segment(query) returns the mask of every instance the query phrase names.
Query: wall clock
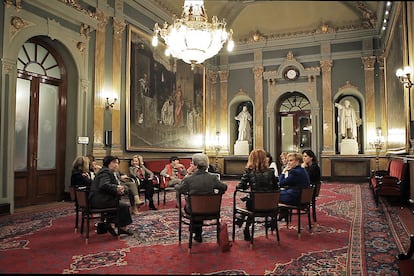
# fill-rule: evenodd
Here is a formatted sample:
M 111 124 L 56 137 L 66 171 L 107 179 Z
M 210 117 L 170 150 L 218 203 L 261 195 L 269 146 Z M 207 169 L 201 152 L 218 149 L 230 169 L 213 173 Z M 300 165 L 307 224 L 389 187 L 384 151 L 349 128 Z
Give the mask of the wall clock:
M 283 75 L 286 80 L 290 80 L 291 81 L 296 80 L 299 76 L 299 70 L 297 68 L 293 67 L 287 67 L 284 71 Z

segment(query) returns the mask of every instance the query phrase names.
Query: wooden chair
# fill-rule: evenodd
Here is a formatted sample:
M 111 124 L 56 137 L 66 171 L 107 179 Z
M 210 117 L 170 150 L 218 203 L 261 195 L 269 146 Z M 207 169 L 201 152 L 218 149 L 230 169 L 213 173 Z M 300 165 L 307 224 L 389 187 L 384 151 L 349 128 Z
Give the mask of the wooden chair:
M 268 235 L 268 226 L 274 223 L 273 227 L 275 228 L 278 243 L 280 243 L 280 239 L 278 229 L 277 220 L 280 190 L 267 192 L 263 191 L 248 191 L 236 189 L 234 193 L 233 202 L 233 215 L 232 238 L 233 242 L 235 239 L 235 231 L 236 219 L 240 220 L 244 222 L 251 221 L 251 229 L 250 249 L 254 248 L 253 247 L 255 224 L 264 224 L 265 228 L 265 234 L 267 239 Z M 241 196 L 239 195 L 248 196 L 252 201 L 252 207 L 250 211 L 244 207 L 237 206 L 238 200 Z M 257 220 L 257 218 L 262 218 L 261 220 Z
M 286 220 L 286 224 L 288 228 L 289 221 L 293 220 L 292 219 L 292 216 L 295 211 L 298 216 L 298 236 L 300 239 L 301 233 L 301 215 L 304 214 L 308 216 L 309 231 L 311 231 L 311 207 L 313 199 L 314 191 L 314 187 L 310 186 L 311 187 L 301 188 L 300 191 L 300 195 L 297 204 L 291 205 L 289 204 L 279 203 L 279 208 L 283 208 L 287 209 L 289 214 Z
M 81 209 L 79 207 L 78 200 L 77 202 L 76 195 L 76 188 L 75 186 L 71 186 L 70 185 L 69 190 L 71 201 L 73 201 L 75 206 L 75 225 L 74 232 L 76 233 L 78 229 L 79 215 L 79 214 L 81 211 Z
M 413 275 L 414 267 L 414 261 L 413 257 L 414 251 L 414 236 L 412 233 L 410 236 L 410 245 L 408 250 L 407 253 L 402 253 L 397 256 L 398 262 L 398 267 L 399 265 L 398 271 L 400 276 L 406 276 Z
M 315 222 L 317 221 L 316 212 L 316 199 L 319 195 L 321 187 L 322 182 L 320 180 L 319 182 L 312 185 L 314 187 L 314 191 L 311 204 L 312 210 L 313 221 Z
M 161 176 L 160 189 L 163 193 L 163 204 L 166 205 L 166 196 L 167 192 L 175 192 L 175 187 L 173 186 L 167 186 L 166 181 L 164 176 Z
M 178 231 L 179 239 L 179 244 L 181 244 L 182 225 L 189 225 L 189 236 L 188 253 L 191 254 L 192 243 L 194 230 L 194 226 L 216 226 L 217 239 L 217 243 L 219 242 L 220 228 L 220 214 L 222 197 L 222 193 L 211 195 L 195 195 L 181 194 L 178 201 L 179 215 L 179 227 Z M 185 205 L 187 204 L 182 204 L 182 195 L 187 198 L 187 202 L 189 206 L 188 210 L 186 210 Z M 202 222 L 200 225 L 200 220 Z
M 86 231 L 85 244 L 88 244 L 90 228 L 90 221 L 99 219 L 102 221 L 115 222 L 116 228 L 118 228 L 116 232 L 119 233 L 118 223 L 117 222 L 119 215 L 119 202 L 117 199 L 117 206 L 109 208 L 91 208 L 90 206 L 88 197 L 89 193 L 86 189 L 76 189 L 75 194 L 76 192 L 76 196 L 82 216 L 81 225 L 81 233 L 83 235 L 84 223 L 86 219 Z

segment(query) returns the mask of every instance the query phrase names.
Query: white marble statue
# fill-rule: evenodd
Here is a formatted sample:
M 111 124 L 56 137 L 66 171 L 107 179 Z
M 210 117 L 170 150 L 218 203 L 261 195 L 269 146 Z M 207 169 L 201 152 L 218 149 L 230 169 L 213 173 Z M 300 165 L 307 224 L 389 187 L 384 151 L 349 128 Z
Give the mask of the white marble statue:
M 251 142 L 251 127 L 250 125 L 252 118 L 251 114 L 247 111 L 247 106 L 243 106 L 243 108 L 241 112 L 234 118 L 239 121 L 238 134 L 238 141 L 246 141 Z

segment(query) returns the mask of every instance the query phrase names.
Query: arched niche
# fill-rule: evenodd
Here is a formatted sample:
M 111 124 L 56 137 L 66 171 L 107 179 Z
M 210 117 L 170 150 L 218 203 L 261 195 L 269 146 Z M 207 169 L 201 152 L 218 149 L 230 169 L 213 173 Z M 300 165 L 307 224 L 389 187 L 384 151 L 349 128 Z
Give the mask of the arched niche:
M 247 104 L 249 112 L 252 116 L 252 145 L 250 146 L 250 150 L 254 145 L 254 136 L 253 127 L 255 118 L 254 117 L 254 104 L 253 100 L 249 97 L 248 93 L 242 90 L 240 90 L 233 98 L 229 103 L 228 110 L 228 134 L 227 133 L 230 153 L 233 154 L 234 152 L 234 145 L 238 137 L 238 131 L 236 122 L 235 117 L 240 111 L 239 109 L 243 104 Z
M 353 85 L 348 81 L 346 81 L 346 84 L 338 89 L 334 96 L 333 101 L 333 105 L 338 104 L 344 105 L 344 101 L 349 101 L 351 107 L 355 110 L 357 121 L 357 131 L 358 153 L 361 154 L 366 151 L 366 131 L 365 104 L 364 98 L 362 94 L 357 87 Z M 333 118 L 335 134 L 334 136 L 335 142 L 335 152 L 339 155 L 339 145 L 341 142 L 342 137 L 341 137 L 339 129 L 339 112 L 338 108 L 333 108 Z

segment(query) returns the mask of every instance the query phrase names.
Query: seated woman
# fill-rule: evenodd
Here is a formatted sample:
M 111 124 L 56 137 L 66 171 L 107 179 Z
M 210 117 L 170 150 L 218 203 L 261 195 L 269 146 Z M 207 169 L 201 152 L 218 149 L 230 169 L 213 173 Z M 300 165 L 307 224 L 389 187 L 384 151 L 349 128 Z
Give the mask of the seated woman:
M 302 154 L 294 152 L 287 155 L 287 162 L 286 166 L 283 170 L 279 177 L 279 184 L 282 189 L 280 195 L 280 202 L 286 204 L 296 204 L 299 199 L 300 193 L 299 188 L 308 187 L 310 186 L 310 180 L 308 174 L 305 169 L 301 167 L 302 158 Z M 287 210 L 283 209 L 280 209 L 280 214 L 279 219 L 287 219 Z
M 308 149 L 303 151 L 302 150 L 303 162 L 301 166 L 306 170 L 308 174 L 310 179 L 310 183 L 313 185 L 318 184 L 321 180 L 321 176 L 320 167 L 318 166 L 317 159 L 315 154 L 312 150 Z
M 131 212 L 135 215 L 139 213 L 137 209 L 145 203 L 141 200 L 139 196 L 138 187 L 136 182 L 127 175 L 122 173 L 121 173 L 117 170 L 114 174 L 118 184 L 121 185 L 125 186 L 125 194 L 127 194 L 129 199 L 131 208 Z
M 96 176 L 92 184 L 89 196 L 90 203 L 92 208 L 109 208 L 117 206 L 119 200 L 119 215 L 117 222 L 119 229 L 119 235 L 122 234 L 132 235 L 134 234 L 125 227 L 133 222 L 132 221 L 128 205 L 120 200 L 120 196 L 125 193 L 125 187 L 119 184 L 115 176 L 119 166 L 119 159 L 115 156 L 106 156 L 103 161 L 103 166 Z M 107 224 L 107 230 L 113 235 L 117 235 L 117 234 L 110 224 Z
M 165 166 L 164 168 L 160 173 L 161 176 L 165 177 L 165 187 L 173 187 L 176 185 L 181 183 L 181 181 L 187 173 L 187 171 L 184 165 L 180 163 L 180 159 L 176 156 L 172 156 L 170 159 L 170 163 Z
M 92 154 L 88 154 L 87 156 L 89 159 L 89 169 L 91 177 L 92 181 L 93 180 L 95 176 L 99 171 L 102 167 L 98 165 L 95 158 Z
M 140 155 L 134 155 L 131 161 L 131 165 L 129 168 L 129 172 L 131 176 L 137 178 L 142 186 L 145 190 L 145 198 L 148 199 L 149 203 L 149 208 L 152 210 L 157 210 L 157 209 L 154 204 L 153 198 L 154 192 L 154 187 L 153 183 L 154 173 L 145 167 L 143 159 L 144 158 Z
M 236 188 L 245 190 L 249 189 L 252 191 L 273 191 L 278 189 L 278 181 L 274 174 L 274 170 L 269 168 L 269 164 L 266 158 L 266 152 L 262 149 L 254 149 L 250 154 L 244 171 L 242 175 L 239 183 Z M 247 242 L 251 240 L 249 228 L 251 224 L 250 222 L 246 222 L 244 233 L 244 238 Z M 245 198 L 246 202 L 246 209 L 251 210 L 252 206 L 252 202 L 250 198 Z
M 278 171 L 277 167 L 276 162 L 274 162 L 272 157 L 270 153 L 268 152 L 266 152 L 266 159 L 269 165 L 269 168 L 273 169 L 274 171 L 275 176 L 278 177 Z
M 71 186 L 79 187 L 81 186 L 85 187 L 89 187 L 92 183 L 92 181 L 89 169 L 89 158 L 85 156 L 80 156 L 75 159 L 72 165 L 71 180 Z

